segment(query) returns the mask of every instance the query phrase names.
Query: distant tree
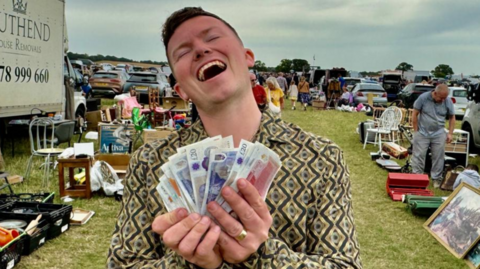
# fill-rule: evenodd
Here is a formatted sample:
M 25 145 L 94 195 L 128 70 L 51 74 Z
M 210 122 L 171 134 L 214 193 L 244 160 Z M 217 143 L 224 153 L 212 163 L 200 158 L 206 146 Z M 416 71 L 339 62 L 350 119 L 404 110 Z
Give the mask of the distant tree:
M 453 70 L 452 69 L 449 65 L 443 64 L 439 64 L 435 69 L 430 72 L 436 77 L 441 78 L 445 78 L 446 76 L 450 76 L 454 74 Z
M 306 72 L 310 71 L 310 65 L 308 61 L 303 59 L 293 59 L 292 62 L 292 66 L 290 70 L 298 71 L 302 71 Z
M 381 76 L 379 75 L 381 75 L 381 71 L 363 71 L 361 72 L 358 73 L 363 77 Z
M 267 67 L 266 67 L 265 63 L 259 60 L 255 61 L 253 68 L 254 69 L 261 72 L 267 71 Z
M 472 75 L 471 78 L 473 78 L 480 79 L 480 75 Z
M 399 64 L 395 69 L 396 70 L 401 70 L 402 72 L 402 78 L 403 76 L 405 71 L 413 70 L 413 65 L 409 64 L 405 62 L 403 62 Z
M 292 67 L 292 60 L 288 59 L 282 59 L 280 63 L 275 69 L 276 72 L 282 72 L 286 73 L 290 72 L 290 71 Z

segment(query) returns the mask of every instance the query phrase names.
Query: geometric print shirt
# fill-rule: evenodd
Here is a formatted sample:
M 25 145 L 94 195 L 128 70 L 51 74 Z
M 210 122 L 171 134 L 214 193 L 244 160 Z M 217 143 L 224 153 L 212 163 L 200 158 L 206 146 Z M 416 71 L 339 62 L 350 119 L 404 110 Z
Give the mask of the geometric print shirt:
M 263 112 L 260 126 L 253 140 L 263 144 L 278 154 L 282 162 L 282 167 L 271 184 L 266 200 L 273 220 L 267 241 L 245 261 L 239 264 L 222 263 L 221 268 L 362 268 L 352 210 L 351 187 L 348 170 L 341 149 L 330 141 L 306 132 L 296 125 L 287 123 L 267 112 Z M 201 121 L 197 121 L 188 128 L 171 134 L 165 139 L 158 140 L 144 145 L 133 154 L 127 171 L 122 204 L 109 249 L 107 263 L 107 268 L 198 268 L 164 245 L 161 236 L 152 231 L 151 225 L 155 217 L 166 212 L 156 188 L 159 178 L 163 173 L 159 167 L 168 161 L 168 157 L 176 153 L 177 148 L 200 141 L 208 137 Z

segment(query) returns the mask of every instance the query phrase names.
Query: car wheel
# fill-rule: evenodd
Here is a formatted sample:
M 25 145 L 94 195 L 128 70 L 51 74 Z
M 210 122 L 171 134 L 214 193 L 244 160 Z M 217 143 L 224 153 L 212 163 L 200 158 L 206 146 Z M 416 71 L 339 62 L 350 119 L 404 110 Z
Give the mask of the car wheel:
M 475 146 L 474 140 L 473 133 L 471 126 L 468 124 L 461 128 L 465 131 L 469 133 L 469 153 L 475 153 L 479 151 Z

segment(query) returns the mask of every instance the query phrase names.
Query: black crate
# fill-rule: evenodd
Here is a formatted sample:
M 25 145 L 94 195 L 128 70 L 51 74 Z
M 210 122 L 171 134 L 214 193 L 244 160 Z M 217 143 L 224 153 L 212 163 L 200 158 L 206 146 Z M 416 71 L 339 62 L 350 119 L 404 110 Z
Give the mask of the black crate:
M 48 220 L 41 219 L 37 227 L 37 232 L 31 236 L 27 234 L 24 235 L 24 246 L 23 250 L 22 255 L 30 255 L 33 251 L 37 249 L 41 246 L 46 242 L 49 230 L 51 226 Z M 14 219 L 23 220 L 27 222 L 27 226 L 31 221 L 36 219 L 37 217 L 26 214 L 15 214 L 4 214 L 0 216 L 0 220 Z M 23 233 L 20 230 L 19 233 Z M 23 227 L 24 229 L 27 227 Z
M 14 239 L 14 242 L 12 242 L 3 248 L 0 248 L 0 269 L 3 269 L 12 268 L 19 263 L 21 258 L 21 254 L 23 250 L 25 236 L 21 236 Z
M 47 203 L 52 203 L 54 198 L 54 193 L 21 193 L 17 194 L 0 194 L 0 205 L 9 202 L 13 201 L 32 202 L 43 202 L 48 196 L 48 199 L 44 202 Z
M 72 206 L 71 205 L 25 202 L 10 202 L 0 206 L 0 219 L 14 219 L 20 216 L 28 217 L 30 221 L 37 218 L 38 214 L 42 214 L 42 220 L 46 220 L 50 225 L 47 235 L 47 239 L 53 239 L 69 229 L 70 225 L 69 223 L 72 210 Z

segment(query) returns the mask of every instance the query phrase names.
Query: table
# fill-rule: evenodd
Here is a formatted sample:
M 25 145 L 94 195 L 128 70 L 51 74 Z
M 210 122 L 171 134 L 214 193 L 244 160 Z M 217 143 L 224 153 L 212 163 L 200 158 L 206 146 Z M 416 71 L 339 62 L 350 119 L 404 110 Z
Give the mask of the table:
M 92 195 L 91 193 L 90 178 L 90 168 L 92 164 L 92 160 L 89 158 L 70 158 L 68 159 L 58 159 L 59 181 L 60 197 L 68 196 L 75 197 L 82 197 L 90 199 Z M 86 176 L 85 184 L 77 184 L 74 178 L 74 168 L 85 168 L 85 178 Z M 65 178 L 64 171 L 67 167 L 69 171 L 68 174 L 69 186 L 67 189 L 65 186 Z

